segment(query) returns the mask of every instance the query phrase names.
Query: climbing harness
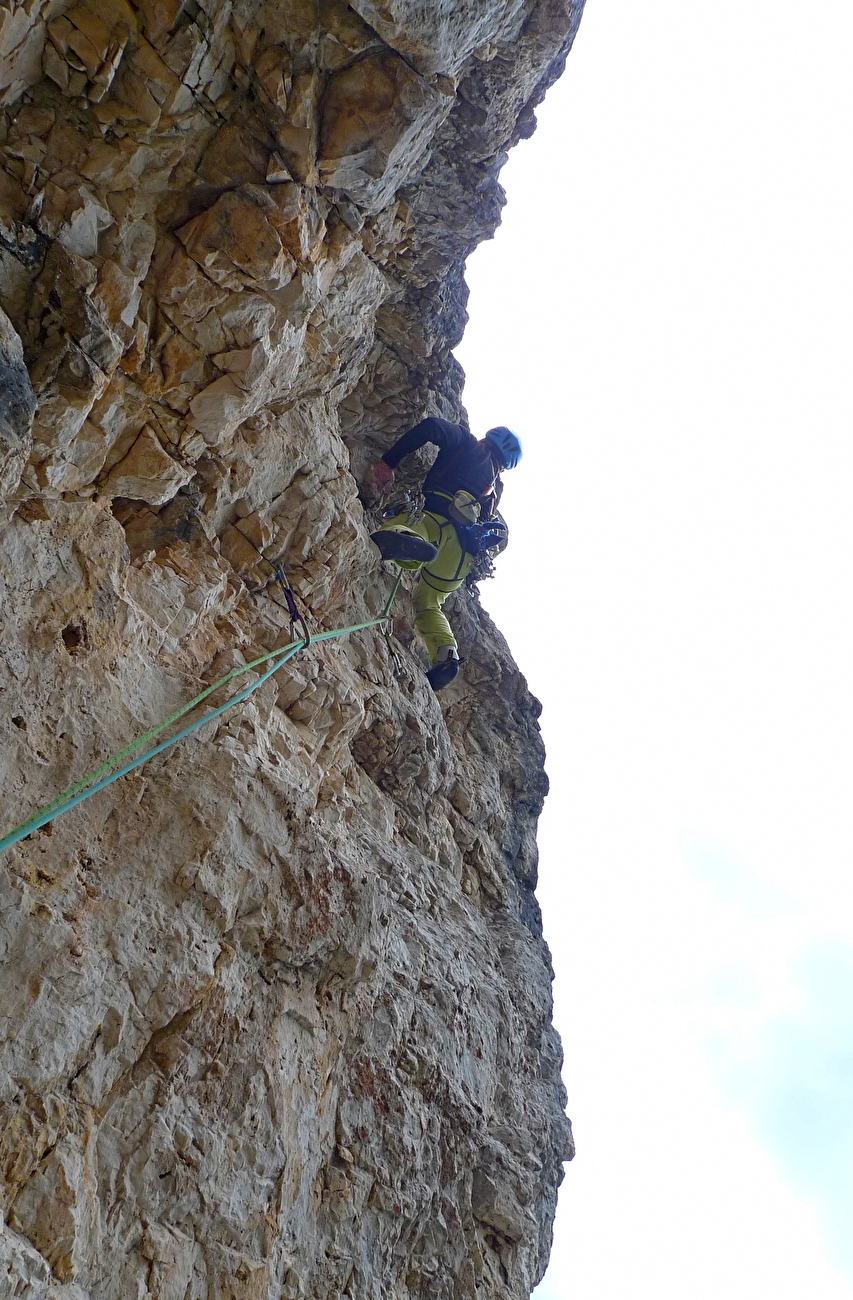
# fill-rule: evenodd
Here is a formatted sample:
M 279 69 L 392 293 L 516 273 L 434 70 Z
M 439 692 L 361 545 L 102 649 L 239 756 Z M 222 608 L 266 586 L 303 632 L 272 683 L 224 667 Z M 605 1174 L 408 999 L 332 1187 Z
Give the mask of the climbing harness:
M 29 818 L 12 829 L 0 842 L 0 851 L 12 846 L 39 828 L 133 770 L 244 700 L 258 688 L 292 657 L 312 643 L 334 639 L 387 622 L 401 580 L 399 576 L 382 612 L 377 618 L 349 626 L 310 635 L 303 621 L 304 637 L 262 655 L 232 670 L 121 750 Z M 174 734 L 127 763 L 122 762 L 142 745 L 151 740 L 188 713 L 226 683 L 257 668 L 264 663 L 270 665 L 257 679 L 221 705 L 205 713 Z
M 456 524 L 463 525 L 476 522 L 480 517 L 481 505 L 477 497 L 465 489 L 460 489 L 452 494 L 441 489 L 435 489 L 428 494 L 427 507 L 430 511 L 441 515 Z
M 428 495 L 433 499 L 427 501 L 427 507 L 431 512 L 447 519 L 454 527 L 462 550 L 479 561 L 483 557 L 493 557 L 506 547 L 508 539 L 508 530 L 505 520 L 497 511 L 488 519 L 481 519 L 481 504 L 475 496 L 464 488 L 452 494 L 437 489 Z M 489 570 L 481 576 L 492 576 L 493 570 L 492 558 L 484 559 L 484 564 Z

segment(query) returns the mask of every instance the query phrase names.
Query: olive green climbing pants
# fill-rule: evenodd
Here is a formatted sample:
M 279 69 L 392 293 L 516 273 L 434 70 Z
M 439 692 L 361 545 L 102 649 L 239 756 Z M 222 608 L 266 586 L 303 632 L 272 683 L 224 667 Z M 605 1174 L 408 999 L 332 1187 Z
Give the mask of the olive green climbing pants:
M 438 548 L 438 556 L 427 564 L 415 561 L 400 562 L 400 568 L 420 569 L 419 579 L 413 594 L 417 628 L 421 633 L 434 663 L 440 648 L 447 645 L 457 649 L 457 643 L 448 621 L 441 608 L 447 596 L 460 587 L 476 558 L 461 547 L 454 524 L 444 517 L 426 510 L 417 521 L 405 514 L 395 516 L 382 525 L 382 529 L 415 534 Z

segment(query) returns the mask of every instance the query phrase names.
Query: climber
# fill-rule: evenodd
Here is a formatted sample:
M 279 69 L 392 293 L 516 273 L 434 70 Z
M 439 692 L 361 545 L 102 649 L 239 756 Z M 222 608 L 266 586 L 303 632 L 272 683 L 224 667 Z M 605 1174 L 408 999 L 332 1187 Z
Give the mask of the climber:
M 380 529 L 370 535 L 384 559 L 421 572 L 414 593 L 416 625 L 424 638 L 433 664 L 426 676 L 436 692 L 450 683 L 459 670 L 458 646 L 449 623 L 441 608 L 447 596 L 460 586 L 480 554 L 506 542 L 506 524 L 495 514 L 502 489 L 499 472 L 517 465 L 523 452 L 517 435 L 504 426 L 490 429 L 480 441 L 460 426 L 438 417 L 428 417 L 409 430 L 371 468 L 370 477 L 377 492 L 385 492 L 394 483 L 394 470 L 404 457 L 432 441 L 440 450 L 423 483 L 424 510 L 405 504 L 391 511 Z

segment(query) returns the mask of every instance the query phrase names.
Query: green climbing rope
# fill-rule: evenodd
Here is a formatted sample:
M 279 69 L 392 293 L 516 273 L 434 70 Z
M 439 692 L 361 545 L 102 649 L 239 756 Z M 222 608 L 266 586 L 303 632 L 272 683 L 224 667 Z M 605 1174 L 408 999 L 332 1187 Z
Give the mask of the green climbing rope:
M 371 620 L 341 628 L 310 635 L 266 653 L 232 670 L 114 755 L 29 818 L 12 829 L 0 842 L 0 851 L 4 850 L 136 768 L 245 699 L 297 653 L 312 643 L 334 639 L 387 622 L 401 580 L 399 576 L 381 615 Z M 255 669 L 266 662 L 271 665 L 253 682 L 221 705 L 205 713 L 182 729 L 131 761 L 117 768 L 135 750 L 161 733 L 230 681 Z

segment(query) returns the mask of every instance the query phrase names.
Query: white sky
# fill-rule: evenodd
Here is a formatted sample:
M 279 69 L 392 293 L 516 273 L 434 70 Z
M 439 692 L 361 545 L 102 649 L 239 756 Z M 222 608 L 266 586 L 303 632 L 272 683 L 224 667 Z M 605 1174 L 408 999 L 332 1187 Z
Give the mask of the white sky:
M 526 453 L 503 498 L 513 535 L 498 578 L 481 589 L 545 709 L 542 719 L 553 789 L 541 827 L 541 899 L 557 975 L 555 990 L 578 1153 L 562 1187 L 551 1267 L 536 1300 L 853 1300 L 853 618 L 850 595 L 853 542 L 851 406 L 853 5 L 847 0 L 590 0 L 566 73 L 540 110 L 537 135 L 514 151 L 502 177 L 510 198 L 501 231 L 469 261 L 471 322 L 458 355 L 469 375 L 465 395 L 475 431 L 506 422 L 522 433 Z

